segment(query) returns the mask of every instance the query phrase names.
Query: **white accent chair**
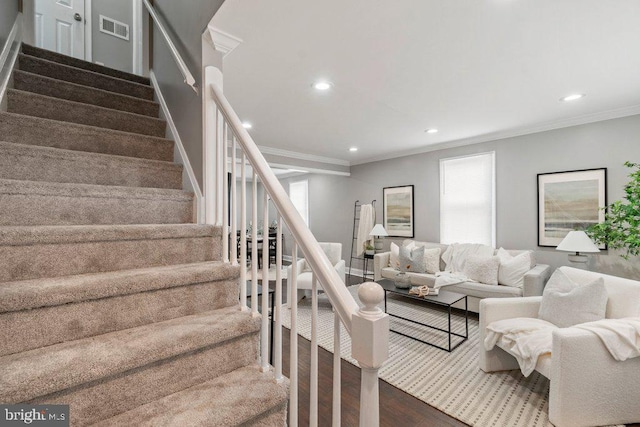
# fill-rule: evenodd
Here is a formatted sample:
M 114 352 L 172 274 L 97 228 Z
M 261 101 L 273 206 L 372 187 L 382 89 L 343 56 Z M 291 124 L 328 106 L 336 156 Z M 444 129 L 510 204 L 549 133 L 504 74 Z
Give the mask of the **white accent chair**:
M 616 361 L 611 355 L 597 335 L 578 328 L 563 328 L 552 331 L 552 353 L 540 356 L 535 369 L 550 380 L 549 405 L 549 419 L 555 426 L 589 426 L 634 423 L 640 421 L 640 357 L 632 358 L 625 361 Z M 518 369 L 516 359 L 505 350 L 497 346 L 487 352 L 483 345 L 486 333 L 486 326 L 495 321 L 519 317 L 537 318 L 542 296 L 518 298 L 483 299 L 480 303 L 480 327 L 479 360 L 480 367 L 484 372 Z M 608 275 L 567 267 L 559 267 L 575 283 L 586 284 L 599 277 L 603 277 L 608 296 L 606 318 L 640 317 L 640 282 Z
M 345 262 L 342 258 L 342 243 L 319 242 L 321 248 L 327 256 L 344 283 L 345 279 Z M 312 289 L 313 274 L 309 266 L 304 258 L 297 260 L 297 270 L 298 274 L 297 281 L 298 296 L 297 301 L 299 302 L 305 295 L 305 291 L 308 291 Z M 287 276 L 288 284 L 291 284 L 292 268 L 290 265 L 287 270 Z M 317 283 L 318 291 L 322 290 L 320 283 Z

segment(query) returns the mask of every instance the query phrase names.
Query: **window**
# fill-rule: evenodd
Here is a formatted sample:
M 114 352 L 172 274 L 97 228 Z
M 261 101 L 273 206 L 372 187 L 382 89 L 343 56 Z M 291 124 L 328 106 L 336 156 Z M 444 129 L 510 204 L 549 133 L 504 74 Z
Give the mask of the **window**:
M 442 244 L 461 243 L 481 243 L 495 247 L 495 152 L 440 160 L 440 240 Z
M 304 181 L 291 182 L 289 186 L 289 196 L 297 210 L 300 214 L 307 225 L 309 225 L 308 204 L 308 180 L 302 180 Z

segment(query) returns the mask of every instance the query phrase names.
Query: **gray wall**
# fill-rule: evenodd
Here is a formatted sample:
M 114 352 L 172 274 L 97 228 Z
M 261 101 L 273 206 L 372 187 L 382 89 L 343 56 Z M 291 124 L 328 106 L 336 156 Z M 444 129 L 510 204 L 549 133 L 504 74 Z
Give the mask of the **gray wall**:
M 183 79 L 160 32 L 154 26 L 152 51 L 153 59 L 152 68 L 158 80 L 162 93 L 166 100 L 195 174 L 201 187 L 203 171 L 202 162 L 202 90 L 197 96 L 190 87 L 183 83 Z M 190 0 L 186 2 L 171 0 L 155 0 L 154 5 L 158 13 L 164 20 L 178 49 L 201 88 L 202 77 L 202 34 L 210 20 L 221 5 L 224 0 Z M 221 57 L 217 65 L 222 69 Z
M 133 26 L 132 18 L 133 8 L 131 0 L 92 0 L 92 56 L 93 62 L 98 62 L 102 63 L 106 66 L 128 72 L 132 72 L 133 52 L 132 38 Z M 101 14 L 107 17 L 112 18 L 129 26 L 130 32 L 130 36 L 129 40 L 121 39 L 107 34 L 100 31 L 100 25 L 99 17 Z
M 324 175 L 309 175 L 311 229 L 319 240 L 343 242 L 344 259 L 348 262 L 353 218 L 353 204 L 356 199 L 367 202 L 377 198 L 377 217 L 382 219 L 382 187 L 413 184 L 415 188 L 415 239 L 435 242 L 439 241 L 439 159 L 496 150 L 497 204 L 497 245 L 510 249 L 535 249 L 537 261 L 557 267 L 569 264 L 566 253 L 537 246 L 537 173 L 607 167 L 608 203 L 623 198 L 623 187 L 628 181 L 628 168 L 622 166 L 625 160 L 638 161 L 640 157 L 640 115 L 550 131 L 463 147 L 442 150 L 351 167 L 351 177 L 336 177 Z M 640 259 L 626 261 L 610 250 L 590 258 L 589 268 L 595 271 L 640 279 Z M 384 243 L 387 249 L 392 239 L 387 238 Z M 282 183 L 288 188 L 287 180 Z
M 2 50 L 10 32 L 12 28 L 17 15 L 19 10 L 19 0 L 2 0 L 0 3 L 0 50 Z

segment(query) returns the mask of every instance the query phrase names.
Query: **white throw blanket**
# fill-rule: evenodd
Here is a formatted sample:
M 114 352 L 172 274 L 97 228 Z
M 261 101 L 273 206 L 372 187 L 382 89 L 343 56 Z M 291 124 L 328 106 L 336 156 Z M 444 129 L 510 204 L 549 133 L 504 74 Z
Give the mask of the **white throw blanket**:
M 516 359 L 524 376 L 529 376 L 535 369 L 539 356 L 551 353 L 552 341 L 552 331 L 559 328 L 549 322 L 535 318 L 512 318 L 493 322 L 486 327 L 487 333 L 484 343 L 485 348 L 488 352 L 493 349 L 495 345 L 499 343 L 500 347 L 512 354 Z
M 356 255 L 361 255 L 364 251 L 364 247 L 366 242 L 373 239 L 369 235 L 374 226 L 375 218 L 375 212 L 372 204 L 365 204 L 361 206 L 360 211 L 359 224 L 357 234 L 357 238 L 356 243 L 357 247 L 356 251 Z
M 635 318 L 607 319 L 580 324 L 573 327 L 592 332 L 598 336 L 611 354 L 616 360 L 621 361 L 640 356 L 640 316 Z
M 452 285 L 465 282 L 470 280 L 462 273 L 442 272 L 436 272 L 435 275 L 436 276 L 435 281 L 434 288 L 437 289 L 444 286 Z
M 474 244 L 466 243 L 462 244 L 458 243 L 452 243 L 442 255 L 442 258 L 446 265 L 446 270 L 453 272 L 463 272 L 465 261 L 471 256 L 476 256 L 488 258 L 494 255 L 494 248 L 483 244 Z

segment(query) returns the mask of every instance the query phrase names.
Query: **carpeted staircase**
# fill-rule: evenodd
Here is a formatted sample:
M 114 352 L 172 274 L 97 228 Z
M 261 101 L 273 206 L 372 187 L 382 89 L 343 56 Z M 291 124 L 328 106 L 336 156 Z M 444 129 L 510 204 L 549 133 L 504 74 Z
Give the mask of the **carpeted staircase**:
M 257 367 L 259 320 L 238 309 L 239 268 L 221 262 L 221 229 L 194 224 L 194 196 L 182 190 L 182 166 L 173 163 L 173 141 L 165 139 L 165 122 L 158 118 L 159 110 L 148 79 L 24 45 L 14 75 L 14 87 L 7 92 L 8 112 L 0 112 L 0 393 L 1 403 L 70 404 L 71 425 L 132 426 L 281 426 L 286 424 L 287 389 Z

